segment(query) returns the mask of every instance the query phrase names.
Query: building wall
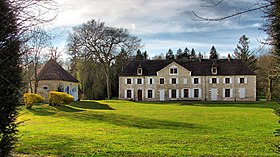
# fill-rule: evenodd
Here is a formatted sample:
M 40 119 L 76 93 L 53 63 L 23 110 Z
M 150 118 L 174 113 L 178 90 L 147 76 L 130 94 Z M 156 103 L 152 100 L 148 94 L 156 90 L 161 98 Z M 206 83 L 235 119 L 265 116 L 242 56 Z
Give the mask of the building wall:
M 58 87 L 63 87 L 63 90 L 64 92 L 73 96 L 75 101 L 79 100 L 78 99 L 78 83 L 65 81 L 57 80 L 41 80 L 40 82 L 39 80 L 38 86 L 37 93 L 44 97 L 47 101 L 48 99 L 48 95 L 50 91 L 58 91 Z M 68 89 L 70 90 L 67 90 Z
M 126 76 L 128 77 L 120 76 L 119 79 L 119 99 L 133 99 L 137 101 L 158 101 L 181 100 L 190 100 L 213 101 L 256 101 L 256 76 L 249 75 L 239 76 L 191 76 L 192 73 L 183 67 L 178 64 L 174 62 L 157 72 L 157 76 Z M 177 68 L 177 74 L 170 74 L 170 68 Z M 184 89 L 188 89 L 189 92 L 188 97 L 184 97 Z M 176 97 L 172 99 L 172 90 L 176 90 Z M 131 97 L 127 98 L 127 90 L 131 90 Z M 152 90 L 151 98 L 148 98 L 148 90 Z M 216 78 L 217 82 L 212 84 L 212 78 Z M 195 93 L 194 90 L 199 91 L 197 95 L 199 97 L 194 97 Z M 160 80 L 162 77 L 164 80 L 164 84 L 160 84 Z M 131 84 L 127 84 L 127 79 L 131 79 Z M 176 84 L 172 84 L 172 79 L 176 79 Z M 229 83 L 224 82 L 226 78 L 230 79 Z M 138 79 L 141 79 L 141 84 L 136 83 Z M 243 78 L 244 83 L 240 83 L 240 78 Z M 199 80 L 197 84 L 193 81 L 196 79 Z M 226 97 L 226 90 L 230 92 Z M 164 99 L 162 99 L 162 95 L 164 92 Z M 139 90 L 143 92 L 139 93 Z M 137 94 L 142 94 L 141 96 Z

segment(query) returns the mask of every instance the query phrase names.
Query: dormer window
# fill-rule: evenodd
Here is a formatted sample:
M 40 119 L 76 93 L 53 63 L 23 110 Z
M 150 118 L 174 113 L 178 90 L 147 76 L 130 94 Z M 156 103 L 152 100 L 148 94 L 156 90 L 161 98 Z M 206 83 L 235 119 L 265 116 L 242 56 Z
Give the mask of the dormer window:
M 137 75 L 142 75 L 143 70 L 142 69 L 140 66 L 138 69 L 137 67 Z
M 217 67 L 213 67 L 212 66 L 211 71 L 213 75 L 217 75 Z

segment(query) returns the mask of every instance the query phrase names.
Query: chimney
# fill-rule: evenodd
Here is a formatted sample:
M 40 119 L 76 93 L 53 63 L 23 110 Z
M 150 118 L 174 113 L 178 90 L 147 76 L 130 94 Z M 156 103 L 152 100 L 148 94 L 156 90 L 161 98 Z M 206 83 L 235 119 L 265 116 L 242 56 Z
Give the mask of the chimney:
M 229 62 L 231 61 L 231 57 L 229 53 L 227 58 Z

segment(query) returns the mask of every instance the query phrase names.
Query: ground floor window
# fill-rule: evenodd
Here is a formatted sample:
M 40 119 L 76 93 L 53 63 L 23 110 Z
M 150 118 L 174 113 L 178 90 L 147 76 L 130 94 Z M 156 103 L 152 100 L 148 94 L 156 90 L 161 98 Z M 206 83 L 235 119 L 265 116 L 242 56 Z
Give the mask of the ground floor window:
M 153 92 L 152 90 L 148 90 L 148 98 L 152 98 Z
M 176 94 L 176 89 L 172 89 L 171 92 L 171 98 L 176 98 L 177 92 Z
M 189 96 L 189 89 L 184 89 L 184 98 L 188 98 Z
M 132 91 L 131 90 L 127 90 L 127 98 L 132 98 L 132 93 L 131 95 Z
M 225 89 L 225 97 L 230 97 L 230 89 Z
M 197 98 L 199 97 L 199 89 L 194 89 L 194 97 Z

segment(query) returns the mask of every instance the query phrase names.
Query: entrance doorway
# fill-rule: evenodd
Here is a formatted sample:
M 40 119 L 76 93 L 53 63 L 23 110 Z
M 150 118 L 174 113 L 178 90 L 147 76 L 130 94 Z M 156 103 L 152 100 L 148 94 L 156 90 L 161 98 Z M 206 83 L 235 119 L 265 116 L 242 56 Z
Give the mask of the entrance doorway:
M 138 96 L 138 101 L 142 101 L 142 90 L 138 90 L 137 94 Z
M 164 101 L 165 99 L 164 94 L 165 96 L 165 94 L 164 90 L 159 90 L 160 94 L 160 101 Z

